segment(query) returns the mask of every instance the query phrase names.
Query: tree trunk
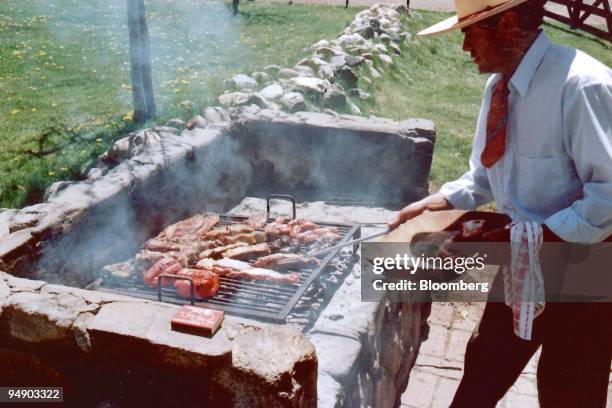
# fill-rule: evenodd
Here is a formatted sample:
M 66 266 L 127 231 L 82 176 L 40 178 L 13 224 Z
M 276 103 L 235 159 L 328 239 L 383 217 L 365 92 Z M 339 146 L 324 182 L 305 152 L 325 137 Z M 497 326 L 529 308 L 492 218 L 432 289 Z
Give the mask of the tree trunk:
M 149 35 L 146 23 L 146 19 L 143 0 L 127 0 L 128 23 L 132 89 L 133 96 L 134 122 L 142 122 L 154 116 L 156 112 L 153 87 L 151 75 L 151 68 Z
M 149 33 L 146 21 L 146 17 L 144 4 L 144 0 L 139 0 L 139 7 L 141 15 L 140 30 L 142 45 L 142 77 L 144 90 L 145 102 L 148 117 L 154 117 L 156 114 L 156 107 L 152 77 L 151 51 Z

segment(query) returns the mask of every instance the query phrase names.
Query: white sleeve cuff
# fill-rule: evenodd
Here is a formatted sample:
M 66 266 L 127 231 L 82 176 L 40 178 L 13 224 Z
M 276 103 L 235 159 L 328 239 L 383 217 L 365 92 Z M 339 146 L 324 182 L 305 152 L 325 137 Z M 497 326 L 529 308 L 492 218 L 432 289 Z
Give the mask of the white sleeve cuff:
M 600 242 L 607 237 L 610 233 L 600 228 L 595 227 L 586 221 L 572 208 L 568 207 L 550 216 L 544 222 L 554 233 L 564 240 L 569 242 L 586 243 L 593 243 Z
M 451 203 L 455 209 L 464 210 L 472 210 L 477 206 L 471 194 L 460 182 L 461 180 L 456 181 L 447 183 L 442 186 L 439 192 Z

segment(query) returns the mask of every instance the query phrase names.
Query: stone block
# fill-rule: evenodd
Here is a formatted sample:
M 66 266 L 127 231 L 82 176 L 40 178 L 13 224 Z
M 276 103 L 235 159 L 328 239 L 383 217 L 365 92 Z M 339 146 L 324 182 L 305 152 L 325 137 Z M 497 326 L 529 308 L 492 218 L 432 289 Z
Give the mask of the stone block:
M 234 338 L 232 346 L 232 374 L 225 385 L 231 388 L 234 398 L 240 402 L 240 406 L 251 407 L 299 407 L 316 406 L 317 384 L 317 357 L 313 344 L 300 332 L 296 329 L 288 326 L 268 326 L 258 330 L 248 331 Z
M 143 364 L 151 366 L 167 365 L 184 368 L 213 369 L 230 365 L 231 353 L 231 343 L 222 327 L 211 339 L 170 330 L 170 320 L 179 307 L 161 304 L 130 302 L 114 302 L 103 305 L 98 313 L 84 324 L 91 343 L 91 354 L 97 358 L 106 361 L 115 361 L 117 365 Z M 116 355 L 129 355 L 130 359 L 122 362 L 116 359 Z
M 28 343 L 40 343 L 54 341 L 66 341 L 72 338 L 72 327 L 73 323 L 80 313 L 91 311 L 93 307 L 89 305 L 81 298 L 69 295 L 59 295 L 20 292 L 12 295 L 5 301 L 0 319 L 4 322 L 3 327 L 7 327 L 11 337 Z
M 355 386 L 354 382 L 359 365 L 359 358 L 362 351 L 363 347 L 360 341 L 330 332 L 326 333 L 318 332 L 309 334 L 309 338 L 316 348 L 320 366 L 323 373 L 326 373 L 349 389 Z

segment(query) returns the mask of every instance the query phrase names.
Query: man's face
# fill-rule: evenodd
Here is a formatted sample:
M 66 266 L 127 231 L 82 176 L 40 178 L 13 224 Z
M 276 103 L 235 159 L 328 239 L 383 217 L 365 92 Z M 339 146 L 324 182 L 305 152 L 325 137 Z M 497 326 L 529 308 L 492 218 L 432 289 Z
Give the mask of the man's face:
M 463 50 L 470 53 L 474 63 L 478 65 L 480 73 L 496 73 L 501 72 L 504 62 L 503 43 L 500 38 L 497 26 L 487 26 L 481 22 L 477 22 L 462 29 L 464 35 Z

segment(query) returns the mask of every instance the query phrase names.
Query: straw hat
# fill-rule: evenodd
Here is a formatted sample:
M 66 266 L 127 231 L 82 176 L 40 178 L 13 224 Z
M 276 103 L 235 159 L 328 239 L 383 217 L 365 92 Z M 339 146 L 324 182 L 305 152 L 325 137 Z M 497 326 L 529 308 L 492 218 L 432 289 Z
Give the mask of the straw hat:
M 454 0 L 457 15 L 440 22 L 421 31 L 416 35 L 423 36 L 434 35 L 450 31 L 455 29 L 459 29 L 490 17 L 516 6 L 528 0 Z

